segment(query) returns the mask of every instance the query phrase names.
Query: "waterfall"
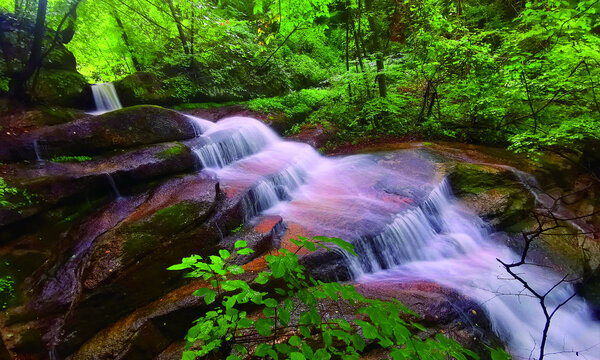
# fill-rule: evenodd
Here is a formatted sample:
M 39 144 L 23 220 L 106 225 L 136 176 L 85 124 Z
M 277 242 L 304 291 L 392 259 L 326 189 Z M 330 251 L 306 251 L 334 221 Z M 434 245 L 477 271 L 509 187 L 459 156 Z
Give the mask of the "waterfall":
M 538 299 L 530 296 L 523 289 L 522 285 L 507 274 L 497 259 L 510 263 L 519 261 L 519 256 L 504 245 L 492 241 L 488 227 L 478 218 L 463 211 L 453 200 L 447 182 L 443 181 L 420 207 L 397 215 L 393 222 L 386 227 L 382 233 L 371 239 L 361 239 L 355 244 L 359 258 L 347 256 L 348 267 L 359 282 L 402 282 L 418 280 L 432 281 L 456 290 L 478 301 L 486 311 L 495 331 L 507 344 L 515 359 L 528 359 L 532 353 L 537 354 L 545 321 Z M 550 359 L 572 359 L 575 352 L 579 352 L 587 359 L 597 359 L 600 348 L 600 327 L 582 299 L 574 298 L 557 312 L 552 320 L 545 351 Z M 537 291 L 544 293 L 561 281 L 562 276 L 548 269 L 532 265 L 519 267 L 518 273 Z M 550 292 L 546 299 L 550 311 L 569 297 L 576 290 L 569 284 L 565 282 Z
M 122 196 L 118 188 L 114 179 L 111 174 L 107 173 L 106 172 L 106 177 L 114 195 L 117 199 L 121 199 L 122 197 Z
M 37 140 L 34 140 L 33 143 L 33 147 L 36 158 L 36 159 L 38 162 L 42 162 L 43 160 L 43 158 L 41 156 L 40 150 L 39 149 L 39 145 Z
M 256 121 L 250 121 L 246 118 L 236 117 L 221 120 L 218 124 L 208 124 L 205 122 L 199 122 L 196 117 L 195 122 L 203 132 L 202 136 L 206 141 L 200 145 L 192 148 L 204 168 L 222 168 L 229 164 L 248 156 L 256 153 L 270 143 L 276 140 L 277 136 L 265 125 Z
M 119 99 L 113 83 L 101 83 L 92 85 L 92 92 L 97 109 L 96 114 L 99 114 L 120 109 L 122 108 L 122 106 Z
M 294 224 L 307 234 L 340 237 L 355 244 L 359 257 L 345 257 L 345 263 L 356 281 L 401 283 L 422 280 L 434 282 L 457 291 L 478 302 L 486 311 L 495 332 L 504 340 L 515 359 L 527 358 L 538 351 L 545 320 L 538 300 L 526 295 L 521 284 L 510 278 L 496 258 L 509 263 L 519 257 L 502 242 L 494 240 L 491 227 L 482 220 L 459 206 L 453 196 L 448 182 L 437 179 L 435 160 L 428 152 L 413 150 L 332 158 L 323 157 L 308 145 L 282 140 L 265 125 L 254 119 L 239 117 L 224 119 L 216 123 L 192 117 L 199 136 L 190 144 L 206 172 L 217 178 L 225 192 L 231 196 L 240 195 L 247 221 L 260 214 L 281 216 L 288 225 Z M 600 359 L 600 326 L 582 299 L 575 297 L 559 310 L 553 318 L 546 348 L 549 359 L 569 359 L 577 350 L 584 359 Z M 524 266 L 518 270 L 535 289 L 544 293 L 563 277 L 547 268 Z M 546 297 L 550 309 L 572 294 L 573 287 L 565 282 Z

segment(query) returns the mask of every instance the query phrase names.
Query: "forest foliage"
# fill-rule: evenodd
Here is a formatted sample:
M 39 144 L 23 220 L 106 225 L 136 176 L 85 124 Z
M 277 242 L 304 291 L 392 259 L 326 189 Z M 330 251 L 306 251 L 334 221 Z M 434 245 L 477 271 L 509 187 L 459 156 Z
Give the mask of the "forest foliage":
M 0 9 L 34 23 L 38 3 L 49 2 L 45 23 L 49 34 L 63 32 L 73 23 L 72 41 L 63 41 L 76 57 L 79 71 L 91 82 L 118 80 L 128 76 L 122 86 L 133 94 L 152 93 L 146 100 L 175 104 L 191 102 L 252 100 L 249 105 L 253 109 L 286 114 L 298 124 L 290 131 L 299 130 L 301 123 L 322 124 L 335 130 L 340 139 L 353 140 L 364 135 L 413 136 L 501 145 L 534 154 L 540 151 L 554 151 L 591 169 L 600 164 L 597 157 L 600 139 L 600 79 L 600 1 L 592 0 L 253 0 L 0 0 Z M 0 85 L 8 91 L 9 79 L 5 76 L 0 79 Z M 135 73 L 149 75 L 132 78 Z
M 361 354 L 376 343 L 388 351 L 392 360 L 417 358 L 434 359 L 480 359 L 476 353 L 465 348 L 441 332 L 427 335 L 428 329 L 416 322 L 408 320 L 409 316 L 418 319 L 418 315 L 397 301 L 385 301 L 366 298 L 357 291 L 354 285 L 335 282 L 322 282 L 311 277 L 300 263 L 297 254 L 301 251 L 332 251 L 333 247 L 356 256 L 353 245 L 338 238 L 317 237 L 310 239 L 301 236 L 290 241 L 297 247 L 295 251 L 282 248 L 277 253 L 264 256 L 268 269 L 255 275 L 255 280 L 251 283 L 240 278 L 246 271 L 233 260 L 255 253 L 243 240 L 236 241 L 234 252 L 223 249 L 216 255 L 205 258 L 195 255 L 183 259 L 182 263 L 171 266 L 169 270 L 187 270 L 187 277 L 203 279 L 206 285 L 197 290 L 193 295 L 203 297 L 207 305 L 214 306 L 205 315 L 195 320 L 186 337 L 186 349 L 183 354 L 183 359 L 212 358 L 239 360 L 253 356 L 259 358 L 302 360 L 324 360 L 335 359 L 358 360 Z M 490 349 L 492 358 L 501 360 L 510 358 L 502 349 Z M 351 308 L 351 311 L 326 311 L 334 302 L 337 309 Z

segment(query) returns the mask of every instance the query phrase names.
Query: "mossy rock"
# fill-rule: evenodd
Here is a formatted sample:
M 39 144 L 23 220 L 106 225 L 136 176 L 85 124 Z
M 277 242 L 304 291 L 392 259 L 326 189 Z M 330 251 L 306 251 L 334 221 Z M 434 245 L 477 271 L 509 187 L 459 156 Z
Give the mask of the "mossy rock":
M 167 236 L 172 236 L 195 224 L 197 224 L 203 221 L 214 205 L 213 203 L 191 201 L 187 200 L 159 210 L 155 214 L 150 217 L 126 226 L 122 229 L 126 240 L 123 246 L 125 259 L 136 259 L 143 256 L 159 246 L 162 239 Z
M 450 171 L 448 177 L 454 193 L 479 215 L 501 230 L 508 230 L 527 216 L 533 208 L 535 203 L 533 196 L 510 171 L 482 165 L 466 163 L 457 163 Z
M 123 106 L 129 106 L 141 104 L 164 104 L 167 102 L 161 90 L 163 85 L 162 80 L 154 74 L 147 72 L 137 72 L 113 83 Z
M 62 70 L 42 70 L 39 75 L 35 88 L 30 92 L 33 99 L 44 104 L 69 107 L 84 108 L 89 108 L 92 101 L 91 88 L 84 76 L 74 71 Z
M 75 57 L 72 52 L 65 48 L 61 46 L 54 50 L 44 59 L 43 66 L 45 69 L 54 70 L 65 70 L 73 72 L 76 72 L 77 66 Z
M 155 155 L 156 158 L 162 160 L 172 159 L 176 157 L 188 149 L 186 146 L 179 142 L 175 143 L 175 144 L 160 152 Z
M 73 156 L 78 155 L 85 155 L 90 156 L 116 149 L 124 149 L 139 146 L 165 142 L 189 139 L 195 136 L 193 124 L 182 114 L 156 106 L 146 105 L 140 105 L 107 113 L 94 117 L 90 117 L 53 127 L 41 129 L 38 133 L 34 134 L 40 147 L 44 149 L 44 156 L 51 157 L 65 155 Z

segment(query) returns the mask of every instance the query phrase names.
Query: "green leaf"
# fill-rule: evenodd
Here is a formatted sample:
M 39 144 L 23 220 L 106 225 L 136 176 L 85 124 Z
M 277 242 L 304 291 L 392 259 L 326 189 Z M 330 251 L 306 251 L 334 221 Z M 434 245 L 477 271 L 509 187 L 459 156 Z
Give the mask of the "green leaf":
M 302 343 L 302 339 L 301 341 L 300 337 L 294 335 L 287 341 L 293 346 L 300 346 Z
M 390 356 L 391 356 L 393 360 L 404 360 L 406 359 L 404 355 L 403 354 L 402 350 L 396 349 L 395 349 L 390 352 Z
M 243 240 L 239 240 L 235 242 L 234 248 L 245 248 L 247 246 L 247 242 Z
M 255 327 L 258 333 L 262 336 L 270 336 L 271 334 L 272 327 L 274 326 L 274 321 L 271 319 L 268 319 L 262 318 L 255 321 Z
M 294 352 L 290 354 L 290 360 L 306 360 L 305 356 L 302 353 L 298 352 Z
M 310 332 L 308 328 L 309 327 L 304 326 L 300 326 L 299 329 L 302 336 L 306 338 L 310 338 L 311 336 Z
M 212 292 L 208 292 L 204 295 L 204 299 L 207 305 L 212 303 L 215 301 L 216 293 L 215 291 L 210 291 Z
M 236 252 L 240 255 L 248 255 L 254 253 L 254 250 L 253 250 L 249 248 L 244 248 Z
M 510 360 L 510 355 L 507 354 L 504 350 L 500 348 L 496 348 L 491 351 L 491 356 L 492 360 Z
M 186 264 L 175 264 L 177 265 L 173 265 L 167 268 L 167 270 L 182 270 L 190 268 L 190 265 Z
M 368 339 L 375 339 L 377 338 L 379 334 L 377 330 L 374 326 L 369 323 L 362 320 L 355 320 L 355 323 L 361 327 L 362 328 L 364 337 Z
M 258 345 L 255 351 L 255 355 L 259 357 L 264 357 L 266 356 L 268 351 L 272 349 L 270 345 L 263 343 L 262 343 Z
M 270 298 L 267 298 L 263 300 L 263 304 L 268 307 L 273 308 L 277 307 L 278 306 L 278 302 L 274 299 Z
M 228 259 L 231 255 L 229 251 L 225 249 L 221 249 L 220 251 L 219 249 L 219 255 L 220 255 L 222 259 Z
M 279 318 L 281 322 L 282 325 L 287 326 L 290 322 L 291 314 L 288 310 L 284 308 L 280 308 L 278 311 Z

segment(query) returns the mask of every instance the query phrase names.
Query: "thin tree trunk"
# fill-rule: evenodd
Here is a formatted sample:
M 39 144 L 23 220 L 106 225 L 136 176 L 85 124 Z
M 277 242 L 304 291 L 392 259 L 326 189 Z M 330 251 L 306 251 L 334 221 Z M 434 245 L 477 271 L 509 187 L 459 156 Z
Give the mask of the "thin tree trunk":
M 137 58 L 132 49 L 132 47 L 125 29 L 121 20 L 117 12 L 116 11 L 112 13 L 118 26 L 121 30 L 122 34 L 122 39 L 130 54 L 133 65 L 134 71 L 138 71 L 141 69 L 140 64 Z
M 47 10 L 47 0 L 39 0 L 34 31 L 34 35 L 30 55 L 28 61 L 24 69 L 16 73 L 11 80 L 11 85 L 10 96 L 20 100 L 29 100 L 26 91 L 26 82 L 36 71 L 40 67 L 42 56 L 42 49 L 43 41 L 46 31 L 46 26 L 45 22 Z M 32 88 L 36 85 L 32 84 Z
M 363 77 L 365 84 L 367 95 L 367 97 L 371 98 L 371 90 L 367 75 L 365 71 L 363 56 L 364 47 L 361 46 L 361 42 L 362 36 L 361 31 L 362 13 L 362 9 L 361 0 L 359 0 L 358 5 L 358 26 L 354 27 L 353 35 L 355 40 L 356 52 L 360 69 L 363 74 Z
M 346 37 L 345 41 L 346 49 L 345 48 L 346 54 L 346 70 L 349 75 L 350 71 L 349 52 L 349 31 L 350 11 L 349 2 L 350 1 L 346 0 L 345 4 L 346 8 Z M 352 87 L 350 81 L 348 84 L 348 91 L 349 97 L 351 100 L 352 96 Z
M 195 38 L 195 9 L 196 5 L 194 1 L 192 0 L 191 3 L 191 20 L 190 41 L 190 51 L 191 55 L 190 66 L 193 70 L 195 67 L 195 50 L 194 46 Z
M 379 91 L 380 97 L 387 97 L 387 89 L 386 78 L 384 72 L 384 59 L 383 50 L 381 46 L 380 38 L 381 34 L 381 30 L 378 22 L 373 13 L 373 0 L 365 0 L 365 9 L 368 14 L 367 19 L 373 35 L 372 46 L 371 52 L 377 52 L 376 62 L 377 72 L 376 80 L 378 84 Z
M 166 0 L 167 3 L 171 12 L 171 14 L 176 24 L 184 52 L 187 56 L 190 52 L 188 46 L 186 37 L 184 32 L 183 27 L 179 18 L 177 11 L 174 6 L 172 0 Z

